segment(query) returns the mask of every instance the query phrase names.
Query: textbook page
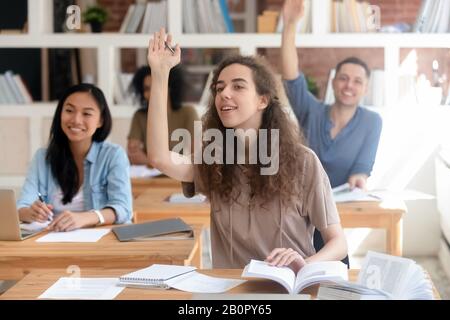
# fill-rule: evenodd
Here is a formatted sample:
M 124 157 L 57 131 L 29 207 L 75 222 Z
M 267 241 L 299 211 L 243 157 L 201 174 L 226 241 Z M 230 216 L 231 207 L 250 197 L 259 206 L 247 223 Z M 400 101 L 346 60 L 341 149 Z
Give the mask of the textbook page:
M 180 290 L 195 293 L 222 293 L 227 291 L 247 281 L 245 280 L 235 279 L 231 279 L 215 277 L 208 276 L 197 272 L 190 272 L 190 273 L 165 281 L 171 287 Z
M 242 274 L 242 277 L 249 277 L 264 278 L 269 279 L 275 281 L 279 283 L 285 287 L 289 293 L 293 293 L 294 286 L 295 280 L 295 274 L 293 270 L 288 267 L 279 267 L 271 266 L 266 262 L 252 259 L 248 265 L 245 268 Z
M 37 299 L 71 299 L 94 300 L 112 300 L 125 288 L 123 287 L 116 286 L 118 282 L 118 278 L 85 278 L 63 277 L 58 280 L 42 294 Z
M 37 239 L 36 242 L 80 242 L 84 243 L 91 242 L 96 242 L 102 238 L 105 235 L 110 232 L 110 229 L 78 229 L 73 231 L 63 232 L 51 232 Z
M 296 277 L 295 282 L 294 292 L 299 292 L 305 288 L 311 285 L 326 281 L 343 281 L 348 280 L 348 273 L 347 266 L 343 263 L 339 261 L 322 261 L 320 262 L 315 262 L 306 264 L 298 273 Z
M 396 297 L 401 296 L 404 291 L 408 281 L 409 274 L 411 271 L 411 267 L 415 262 L 409 259 L 378 253 L 369 250 L 363 262 L 361 270 L 358 276 L 358 283 L 366 286 L 371 289 L 380 289 L 389 293 Z

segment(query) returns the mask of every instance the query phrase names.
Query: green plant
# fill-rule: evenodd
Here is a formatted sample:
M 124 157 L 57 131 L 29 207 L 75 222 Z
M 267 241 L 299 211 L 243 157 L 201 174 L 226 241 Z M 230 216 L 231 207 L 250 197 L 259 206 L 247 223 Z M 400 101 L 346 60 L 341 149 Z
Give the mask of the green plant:
M 86 23 L 97 22 L 101 24 L 103 24 L 106 20 L 108 16 L 107 12 L 106 10 L 99 6 L 92 6 L 87 8 L 87 9 L 83 14 L 83 21 Z
M 308 89 L 313 95 L 317 97 L 319 92 L 319 90 L 316 82 L 314 78 L 310 76 L 305 75 L 305 76 L 307 83 Z

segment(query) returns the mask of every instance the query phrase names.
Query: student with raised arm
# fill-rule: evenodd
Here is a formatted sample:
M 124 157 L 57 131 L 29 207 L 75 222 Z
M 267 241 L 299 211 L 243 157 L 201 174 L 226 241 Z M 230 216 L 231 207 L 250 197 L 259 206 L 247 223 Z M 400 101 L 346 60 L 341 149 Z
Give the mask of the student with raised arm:
M 144 165 L 148 164 L 147 152 L 146 150 L 147 110 L 152 82 L 151 69 L 147 66 L 141 66 L 134 75 L 130 87 L 131 90 L 139 101 L 140 108 L 134 113 L 132 120 L 128 137 L 127 151 L 131 164 L 136 165 Z M 182 101 L 184 90 L 184 70 L 180 67 L 176 67 L 171 70 L 169 77 L 168 104 L 169 134 L 180 127 L 188 130 L 193 136 L 194 121 L 199 120 L 194 106 L 183 106 Z M 174 142 L 169 142 L 171 150 L 176 143 Z
M 120 146 L 104 141 L 110 133 L 112 125 L 112 118 L 104 95 L 100 89 L 90 84 L 78 84 L 67 89 L 59 101 L 52 121 L 48 148 L 39 149 L 34 156 L 18 201 L 19 220 L 26 222 L 44 222 L 51 220 L 48 229 L 56 231 L 66 231 L 106 224 L 130 222 L 132 213 L 131 186 L 129 171 L 129 163 L 126 153 Z
M 340 62 L 336 67 L 336 75 L 332 82 L 336 101 L 333 105 L 326 105 L 315 98 L 308 90 L 304 75 L 299 70 L 299 62 L 295 43 L 296 35 L 296 25 L 304 14 L 303 0 L 286 0 L 283 9 L 283 21 L 284 25 L 281 51 L 282 73 L 288 98 L 300 125 L 306 137 L 309 146 L 318 156 L 330 180 L 331 186 L 335 187 L 348 182 L 351 188 L 356 187 L 365 189 L 367 180 L 372 170 L 378 146 L 382 125 L 381 117 L 376 113 L 358 106 L 361 100 L 367 91 L 370 74 L 370 70 L 364 62 L 357 58 L 351 57 Z
M 290 121 L 279 100 L 274 76 L 267 66 L 258 58 L 237 56 L 227 58 L 215 70 L 211 87 L 212 98 L 203 119 L 203 137 L 198 150 L 191 156 L 170 151 L 168 142 L 167 117 L 167 89 L 170 69 L 179 63 L 181 51 L 177 44 L 173 55 L 166 47 L 166 37 L 165 30 L 155 33 L 149 45 L 148 61 L 152 70 L 152 89 L 148 111 L 147 143 L 149 162 L 167 175 L 195 187 L 195 191 L 207 194 L 211 204 L 211 233 L 213 268 L 242 268 L 252 259 L 267 260 L 271 265 L 288 266 L 297 272 L 306 263 L 323 260 L 340 260 L 346 255 L 347 247 L 328 179 L 316 155 L 302 144 L 295 124 Z M 313 231 L 316 227 L 323 233 L 326 244 L 320 252 L 315 252 L 312 242 Z M 259 154 L 256 158 L 245 157 L 258 147 Z M 270 150 L 270 162 L 266 161 L 266 153 L 261 149 Z M 167 39 L 167 44 L 171 47 L 171 35 Z M 234 141 L 242 148 L 235 148 Z M 234 137 L 226 141 L 227 135 Z

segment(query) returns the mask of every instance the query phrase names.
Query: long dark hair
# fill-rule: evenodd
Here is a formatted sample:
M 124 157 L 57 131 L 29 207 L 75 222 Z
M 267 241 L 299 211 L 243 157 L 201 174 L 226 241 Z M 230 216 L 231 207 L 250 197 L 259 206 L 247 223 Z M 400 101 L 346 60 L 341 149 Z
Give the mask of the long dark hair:
M 61 126 L 61 115 L 64 104 L 67 98 L 71 95 L 78 92 L 85 92 L 90 94 L 95 100 L 100 111 L 102 122 L 102 126 L 95 131 L 92 140 L 99 142 L 104 141 L 110 133 L 112 126 L 112 117 L 107 102 L 103 93 L 99 88 L 91 84 L 82 83 L 71 87 L 66 90 L 60 99 L 56 108 L 51 126 L 49 140 L 49 145 L 47 150 L 46 159 L 51 167 L 51 171 L 61 188 L 63 194 L 62 203 L 65 204 L 71 202 L 73 197 L 76 193 L 80 180 L 74 158 L 69 146 L 69 141 Z
M 168 92 L 172 110 L 175 111 L 179 110 L 182 106 L 182 103 L 184 95 L 184 80 L 184 70 L 182 66 L 178 65 L 171 69 L 169 76 L 168 85 L 169 87 Z M 129 89 L 130 92 L 134 94 L 138 101 L 141 109 L 148 109 L 148 102 L 144 96 L 144 80 L 146 76 L 151 76 L 151 70 L 149 66 L 142 66 L 137 70 L 132 79 Z
M 301 132 L 290 118 L 278 97 L 279 86 L 271 69 L 263 58 L 236 55 L 227 58 L 218 66 L 214 72 L 211 87 L 211 98 L 206 112 L 202 119 L 204 130 L 214 128 L 220 130 L 225 138 L 225 129 L 220 119 L 215 106 L 216 91 L 215 86 L 222 70 L 233 64 L 238 64 L 251 68 L 256 90 L 258 95 L 265 95 L 268 99 L 268 106 L 263 110 L 261 129 L 279 129 L 279 171 L 273 175 L 261 175 L 260 170 L 264 167 L 258 159 L 257 164 L 251 165 L 246 165 L 250 175 L 250 185 L 253 193 L 265 201 L 272 199 L 274 194 L 279 195 L 282 202 L 288 204 L 301 193 L 300 177 L 305 173 L 302 165 L 306 150 L 302 147 L 305 141 Z M 235 165 L 225 164 L 207 164 L 203 162 L 200 166 L 201 175 L 208 188 L 210 198 L 212 192 L 217 192 L 223 198 L 228 201 L 237 199 L 239 192 L 239 188 L 234 188 L 237 182 L 234 169 Z M 267 150 L 271 150 L 270 144 L 272 143 L 269 138 Z M 203 147 L 204 149 L 209 142 L 204 142 Z

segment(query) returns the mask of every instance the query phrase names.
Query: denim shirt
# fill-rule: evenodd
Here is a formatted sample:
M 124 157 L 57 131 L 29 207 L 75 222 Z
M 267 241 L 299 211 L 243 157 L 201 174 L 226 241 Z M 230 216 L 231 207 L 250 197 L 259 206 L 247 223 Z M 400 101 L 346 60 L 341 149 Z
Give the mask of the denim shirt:
M 331 186 L 335 187 L 345 183 L 351 175 L 364 173 L 370 176 L 375 160 L 382 127 L 382 119 L 378 114 L 365 108 L 358 106 L 354 115 L 349 122 L 333 140 L 331 136 L 331 131 L 334 125 L 330 118 L 330 106 L 319 101 L 308 91 L 305 76 L 301 74 L 296 79 L 284 81 L 286 92 L 293 110 L 304 133 L 309 146 L 318 156 L 330 180 Z
M 130 223 L 132 215 L 132 201 L 131 186 L 129 168 L 130 166 L 128 158 L 125 152 L 120 146 L 107 142 L 93 142 L 87 155 L 84 161 L 84 181 L 83 185 L 84 209 L 88 211 L 93 209 L 100 210 L 106 207 L 110 207 L 115 210 L 116 218 L 115 224 Z M 17 202 L 17 208 L 30 207 L 34 201 L 38 199 L 38 191 L 42 194 L 45 202 L 50 204 L 54 203 L 54 197 L 60 187 L 56 179 L 53 177 L 49 163 L 46 160 L 47 149 L 43 148 L 38 150 L 34 156 L 21 192 L 21 196 Z

